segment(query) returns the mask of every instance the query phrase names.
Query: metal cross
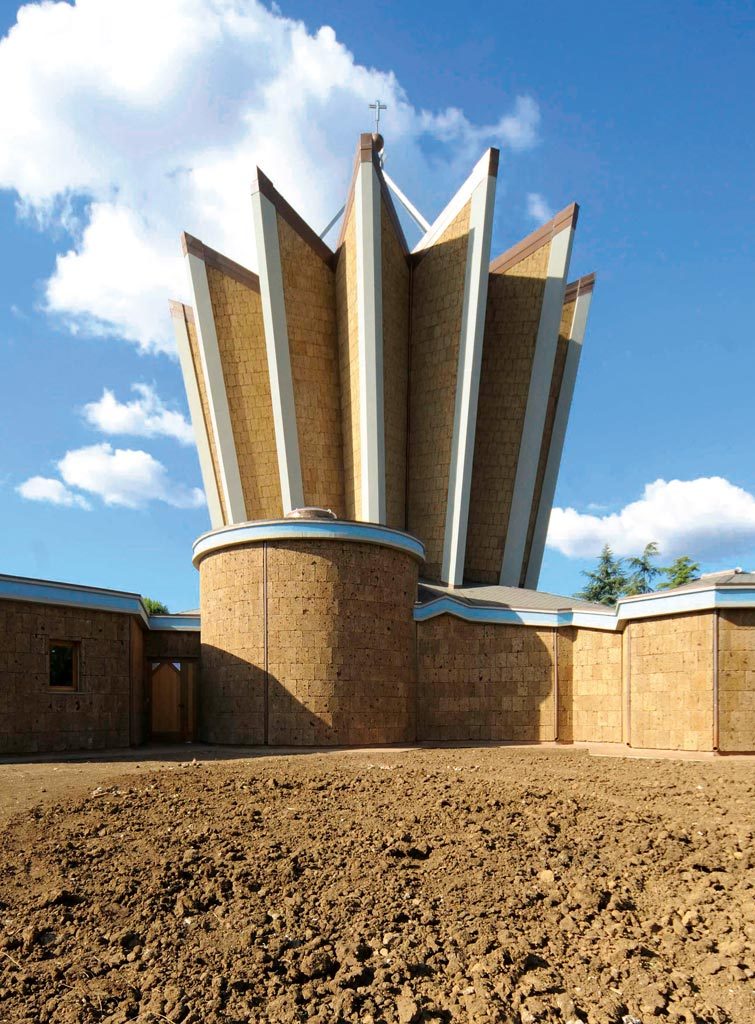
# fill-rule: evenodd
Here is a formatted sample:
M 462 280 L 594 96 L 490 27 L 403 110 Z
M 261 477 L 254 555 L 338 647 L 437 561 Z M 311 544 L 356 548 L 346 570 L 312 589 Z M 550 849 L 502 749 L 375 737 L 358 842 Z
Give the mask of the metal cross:
M 380 100 L 376 99 L 375 103 L 369 104 L 369 108 L 376 111 L 375 129 L 375 133 L 379 135 L 380 111 L 388 110 L 387 105 L 382 104 Z

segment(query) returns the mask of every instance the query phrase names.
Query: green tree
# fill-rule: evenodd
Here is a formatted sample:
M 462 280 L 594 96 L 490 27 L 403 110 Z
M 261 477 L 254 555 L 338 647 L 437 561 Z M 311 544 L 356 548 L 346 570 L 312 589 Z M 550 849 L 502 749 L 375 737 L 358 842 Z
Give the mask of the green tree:
M 145 596 L 141 599 L 149 615 L 165 614 L 169 613 L 168 607 L 162 602 Z
M 628 563 L 630 575 L 623 593 L 628 596 L 649 593 L 654 589 L 653 584 L 656 577 L 664 571 L 655 562 L 659 554 L 658 543 L 650 542 L 645 547 L 641 556 L 628 558 Z
M 605 545 L 599 557 L 595 570 L 591 571 L 582 570 L 582 574 L 589 580 L 582 591 L 575 595 L 583 600 L 610 605 L 615 603 L 617 599 L 625 590 L 628 580 L 623 567 L 623 560 L 615 556 L 609 546 Z
M 690 557 L 685 555 L 678 557 L 670 566 L 665 567 L 661 570 L 666 579 L 660 585 L 659 589 L 670 589 L 696 580 L 699 576 L 700 564 L 692 561 Z

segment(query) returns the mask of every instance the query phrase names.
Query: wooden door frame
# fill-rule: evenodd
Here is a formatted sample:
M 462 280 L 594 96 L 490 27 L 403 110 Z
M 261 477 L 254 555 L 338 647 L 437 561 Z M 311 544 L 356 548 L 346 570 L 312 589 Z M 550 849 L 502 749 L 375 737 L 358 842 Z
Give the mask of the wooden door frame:
M 197 726 L 197 713 L 199 678 L 198 668 L 200 659 L 196 657 L 181 657 L 159 656 L 159 657 L 145 657 L 145 681 L 147 736 L 150 742 L 157 741 L 177 743 L 193 742 L 196 738 Z M 180 730 L 177 734 L 152 733 L 153 673 L 156 667 L 164 664 L 179 665 L 179 700 Z M 193 705 L 193 722 L 189 721 L 188 713 L 189 697 L 188 689 L 190 682 L 185 667 L 191 664 L 195 665 Z

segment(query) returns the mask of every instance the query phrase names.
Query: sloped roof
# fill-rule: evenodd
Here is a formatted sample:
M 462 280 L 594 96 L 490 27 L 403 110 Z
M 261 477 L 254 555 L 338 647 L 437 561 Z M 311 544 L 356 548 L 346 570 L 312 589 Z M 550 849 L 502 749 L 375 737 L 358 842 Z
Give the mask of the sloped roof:
M 726 586 L 755 587 L 755 573 L 744 571 L 740 569 L 730 569 L 704 574 L 699 578 L 677 587 L 664 589 L 645 595 L 636 595 L 632 598 L 625 598 L 621 600 L 632 600 L 661 595 L 665 596 Z
M 441 597 L 450 597 L 459 602 L 472 606 L 492 606 L 531 611 L 550 611 L 577 610 L 613 614 L 613 609 L 604 605 L 585 601 L 578 598 L 556 595 L 536 590 L 496 585 L 472 585 L 454 588 L 430 581 L 420 581 L 418 593 L 418 602 L 420 606 Z

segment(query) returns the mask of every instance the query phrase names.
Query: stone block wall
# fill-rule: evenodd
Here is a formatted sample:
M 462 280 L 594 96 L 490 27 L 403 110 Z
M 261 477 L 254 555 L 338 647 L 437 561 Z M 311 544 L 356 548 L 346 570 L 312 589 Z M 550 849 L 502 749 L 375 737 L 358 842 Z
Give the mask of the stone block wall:
M 385 460 L 386 524 L 402 531 L 406 525 L 406 468 L 409 356 L 410 267 L 384 196 L 381 200 L 381 239 L 383 330 Z
M 148 726 L 146 714 L 145 687 L 146 680 L 144 651 L 145 647 L 145 630 L 142 622 L 133 616 L 130 621 L 129 656 L 130 688 L 130 745 L 135 746 L 144 743 L 148 737 Z
M 425 572 L 429 578 L 439 579 L 442 563 L 458 369 L 458 359 L 469 231 L 470 204 L 467 203 L 433 245 L 422 254 L 413 271 L 412 284 L 412 299 L 408 493 L 407 498 L 407 530 L 422 540 L 426 549 Z
M 569 627 L 559 630 L 558 649 L 558 740 L 568 742 L 621 743 L 622 739 L 623 693 L 622 664 L 622 633 Z
M 260 291 L 211 266 L 207 266 L 207 277 L 242 489 L 248 519 L 276 518 L 283 514 L 272 403 Z M 211 451 L 215 445 L 210 422 Z
M 414 739 L 414 628 L 412 613 L 417 577 L 417 562 L 405 553 L 367 544 L 308 541 L 267 545 L 267 658 L 269 694 L 268 742 L 275 745 L 405 743 Z
M 16 601 L 4 600 L 0 602 L 0 753 L 27 753 L 129 746 L 130 741 L 131 639 L 131 617 L 125 614 Z M 49 686 L 49 640 L 71 640 L 80 642 L 79 686 L 77 690 L 69 692 L 51 690 Z
M 479 393 L 466 554 L 466 575 L 469 580 L 491 584 L 498 583 L 515 480 L 547 273 L 550 245 L 549 240 L 502 271 L 490 274 Z
M 206 555 L 200 564 L 202 623 L 202 670 L 200 692 L 200 738 L 213 742 L 288 745 L 374 744 L 412 741 L 415 736 L 415 687 L 413 606 L 417 584 L 417 562 L 411 555 L 384 546 L 344 541 L 310 540 L 259 544 L 222 550 Z
M 338 338 L 335 298 L 336 290 L 334 271 L 278 211 L 277 223 L 284 297 L 305 504 L 332 508 L 339 515 L 343 515 L 344 504 Z
M 259 745 L 266 741 L 264 558 L 264 548 L 260 546 L 249 550 L 231 549 L 218 552 L 203 561 L 200 573 L 201 637 L 201 676 L 199 696 L 198 735 L 203 742 Z
M 147 659 L 158 660 L 167 659 L 171 660 L 196 659 L 200 658 L 201 642 L 200 630 L 153 629 L 147 631 L 144 635 L 144 652 Z
M 446 614 L 417 623 L 418 710 L 418 739 L 427 741 L 482 740 L 533 742 L 555 739 L 554 688 L 554 631 L 523 626 L 471 623 Z
M 712 611 L 633 621 L 628 624 L 628 641 L 630 692 L 629 741 L 633 747 L 701 751 L 713 750 L 714 737 L 713 704 L 713 654 L 715 615 Z
M 755 609 L 729 609 L 718 612 L 719 691 L 719 749 L 723 752 L 755 751 Z
M 418 739 L 429 741 L 471 741 L 486 740 L 534 742 L 558 738 L 559 742 L 627 744 L 636 749 L 707 751 L 714 750 L 714 631 L 718 615 L 719 672 L 718 747 L 722 752 L 755 751 L 755 608 L 728 611 L 681 614 L 629 622 L 623 632 L 575 627 L 559 628 L 557 661 L 554 665 L 553 631 L 529 626 L 471 623 L 447 614 L 417 622 Z M 557 670 L 558 731 L 553 720 L 553 689 Z
M 576 303 L 576 295 L 567 299 L 563 305 L 547 407 L 531 509 L 520 580 L 520 585 L 524 587 L 527 576 L 547 465 L 553 434 L 554 423 L 565 370 Z

